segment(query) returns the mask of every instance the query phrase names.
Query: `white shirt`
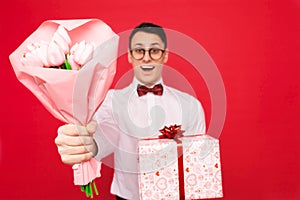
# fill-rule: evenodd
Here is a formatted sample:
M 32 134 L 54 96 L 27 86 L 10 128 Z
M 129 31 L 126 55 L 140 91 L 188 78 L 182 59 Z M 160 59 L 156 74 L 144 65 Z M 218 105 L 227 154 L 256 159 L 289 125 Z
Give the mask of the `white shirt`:
M 205 133 L 206 126 L 203 108 L 198 100 L 192 96 L 165 85 L 160 81 L 163 85 L 163 95 L 160 96 L 149 93 L 143 96 L 139 97 L 136 91 L 139 82 L 134 78 L 133 82 L 126 88 L 119 90 L 110 90 L 107 95 L 104 101 L 96 113 L 94 118 L 98 123 L 97 131 L 94 136 L 98 147 L 98 153 L 95 158 L 99 160 L 114 152 L 114 166 L 115 170 L 111 189 L 111 193 L 126 199 L 135 200 L 139 199 L 138 177 L 137 162 L 138 157 L 137 150 L 137 141 L 141 138 L 155 138 L 160 134 L 159 130 L 165 126 L 176 125 L 181 125 L 181 129 L 185 131 L 184 134 Z

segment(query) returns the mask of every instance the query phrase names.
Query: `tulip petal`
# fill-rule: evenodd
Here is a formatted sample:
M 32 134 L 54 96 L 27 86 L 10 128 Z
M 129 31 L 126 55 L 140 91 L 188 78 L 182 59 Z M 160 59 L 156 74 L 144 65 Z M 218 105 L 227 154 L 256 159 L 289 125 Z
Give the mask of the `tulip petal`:
M 58 46 L 56 42 L 51 42 L 48 47 L 47 58 L 48 63 L 52 66 L 59 66 L 64 63 L 65 57 L 65 55 L 62 49 Z
M 57 30 L 54 34 L 51 42 L 56 42 L 58 45 L 59 46 L 63 49 L 64 54 L 67 54 L 69 51 L 69 47 L 71 43 L 71 40 L 68 34 L 68 33 L 64 27 L 60 25 Z
M 68 45 L 71 44 L 71 38 L 70 38 L 68 33 L 66 29 L 61 25 L 60 25 L 57 30 L 57 32 L 64 40 Z
M 61 36 L 56 33 L 55 32 L 52 42 L 58 43 L 56 44 L 62 49 L 65 54 L 67 54 L 69 51 L 69 46 Z
M 74 61 L 74 55 L 70 54 L 71 55 L 67 55 L 67 57 L 68 61 L 72 68 L 72 70 L 78 70 L 80 67 L 80 65 Z
M 86 44 L 85 48 L 81 55 L 80 59 L 78 63 L 81 65 L 87 64 L 86 63 L 90 60 L 91 60 L 93 56 L 93 52 L 94 48 L 91 44 Z
M 71 52 L 69 53 L 74 55 L 76 50 L 77 50 L 77 49 L 79 45 L 80 44 L 76 43 L 71 47 L 70 51 Z
M 39 48 L 35 50 L 35 55 L 36 55 L 40 58 L 43 63 L 43 64 L 45 67 L 49 67 L 51 66 L 48 62 L 47 58 L 48 50 L 48 44 L 42 44 Z
M 83 52 L 85 48 L 85 40 L 84 40 L 80 42 L 76 50 L 75 52 L 74 50 L 74 59 L 78 64 L 80 61 L 80 59 Z
M 42 62 L 39 58 L 39 57 L 35 55 L 31 52 L 27 52 L 22 58 L 21 56 L 21 61 L 24 66 L 35 67 L 43 67 L 43 63 Z

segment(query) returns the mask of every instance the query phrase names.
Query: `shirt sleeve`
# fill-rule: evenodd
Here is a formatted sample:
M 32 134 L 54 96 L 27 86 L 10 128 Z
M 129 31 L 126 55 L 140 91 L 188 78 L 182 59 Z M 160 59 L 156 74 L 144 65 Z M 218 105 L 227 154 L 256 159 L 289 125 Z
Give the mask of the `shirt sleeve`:
M 105 99 L 97 111 L 94 116 L 94 120 L 96 120 L 98 124 L 97 130 L 94 136 L 95 141 L 98 147 L 98 152 L 96 156 L 94 157 L 98 160 L 100 160 L 112 153 L 113 153 L 116 148 L 118 145 L 120 130 L 114 119 L 112 112 L 112 95 L 113 91 L 110 90 L 107 94 Z
M 193 99 L 189 105 L 189 109 L 188 107 L 189 113 L 188 118 L 189 118 L 188 122 L 187 131 L 186 129 L 187 134 L 206 134 L 206 126 L 205 115 L 204 110 L 201 104 L 197 99 L 193 98 Z

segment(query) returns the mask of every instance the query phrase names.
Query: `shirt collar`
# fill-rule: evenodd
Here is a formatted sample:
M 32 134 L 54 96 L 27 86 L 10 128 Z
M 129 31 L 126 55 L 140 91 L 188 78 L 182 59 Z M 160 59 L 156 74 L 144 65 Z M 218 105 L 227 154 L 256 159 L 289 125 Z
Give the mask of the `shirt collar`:
M 132 88 L 135 89 L 139 86 L 137 85 L 144 85 L 144 84 L 140 82 L 140 81 L 135 78 L 137 77 L 134 77 L 131 86 L 132 84 Z M 162 78 L 160 78 L 160 80 L 156 82 L 153 86 L 160 83 L 160 84 L 164 85 L 163 82 Z

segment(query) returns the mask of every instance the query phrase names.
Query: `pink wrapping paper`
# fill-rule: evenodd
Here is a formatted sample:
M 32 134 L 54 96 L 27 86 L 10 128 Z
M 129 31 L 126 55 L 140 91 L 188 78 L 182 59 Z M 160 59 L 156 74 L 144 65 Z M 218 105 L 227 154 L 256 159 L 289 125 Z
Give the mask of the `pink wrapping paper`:
M 103 101 L 115 74 L 117 53 L 119 37 L 112 30 L 109 26 L 102 21 L 97 19 L 79 19 L 77 20 L 49 20 L 42 23 L 9 57 L 18 80 L 28 88 L 40 101 L 50 113 L 58 119 L 66 123 L 71 123 L 81 125 L 86 125 L 92 118 L 95 112 Z M 21 57 L 28 51 L 27 46 L 32 43 L 43 41 L 49 42 L 52 38 L 59 25 L 61 25 L 67 30 L 73 45 L 84 40 L 90 43 L 94 43 L 95 47 L 92 59 L 88 62 L 79 70 L 73 70 L 55 69 L 33 66 L 24 66 L 21 61 Z M 74 185 L 86 185 L 100 175 L 100 162 L 93 159 L 84 163 L 73 166 L 74 174 Z
M 158 140 L 143 140 L 139 141 L 139 171 L 140 169 L 139 178 L 140 198 L 144 200 L 163 199 L 179 199 L 179 183 L 178 179 L 177 144 L 174 140 L 170 139 L 160 139 Z
M 179 138 L 182 140 L 183 150 L 184 173 L 185 191 L 185 196 L 189 199 L 200 199 L 215 198 L 219 198 L 223 197 L 222 187 L 221 168 L 220 155 L 219 140 L 216 139 L 207 135 L 190 137 L 185 137 Z
M 179 138 L 182 140 L 183 152 L 183 161 L 184 183 L 185 199 L 196 199 L 219 198 L 223 197 L 222 186 L 220 157 L 219 144 L 218 140 L 207 135 L 200 135 L 202 136 L 185 137 Z M 139 166 L 140 170 L 139 177 L 140 198 L 143 200 L 160 199 L 170 199 L 174 200 L 179 199 L 179 194 L 177 152 L 176 142 L 170 139 L 159 139 L 155 140 L 143 140 L 139 141 Z

